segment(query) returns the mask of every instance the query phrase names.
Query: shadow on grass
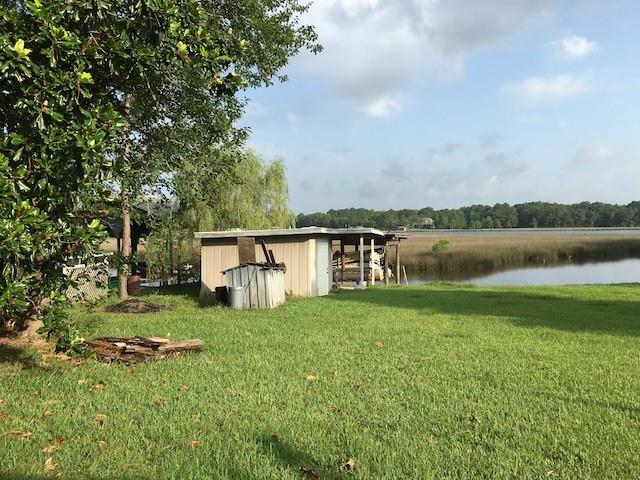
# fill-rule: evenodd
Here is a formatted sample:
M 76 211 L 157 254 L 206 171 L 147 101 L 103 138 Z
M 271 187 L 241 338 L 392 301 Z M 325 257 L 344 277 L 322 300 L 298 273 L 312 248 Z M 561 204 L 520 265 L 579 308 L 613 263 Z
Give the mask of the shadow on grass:
M 200 296 L 200 283 L 193 284 L 175 285 L 160 287 L 146 287 L 142 288 L 142 297 L 166 296 L 181 297 L 183 300 L 192 302 L 200 307 L 204 307 L 217 306 L 218 304 L 214 295 L 211 295 L 203 297 Z
M 447 287 L 429 289 L 397 287 L 391 288 L 376 288 L 363 291 L 348 291 L 340 292 L 330 298 L 339 301 L 360 302 L 372 305 L 454 315 L 502 317 L 519 326 L 531 328 L 541 327 L 570 332 L 584 332 L 603 333 L 624 336 L 640 336 L 640 285 L 628 285 L 638 293 L 638 300 L 608 299 L 604 297 L 591 299 L 568 297 L 532 291 L 528 288 L 516 288 L 504 290 L 496 290 L 473 287 Z
M 9 472 L 2 472 L 0 469 L 0 479 L 5 480 L 48 480 L 54 478 L 82 479 L 85 480 L 145 480 L 150 479 L 149 477 L 121 475 L 117 476 L 88 476 L 84 474 L 80 474 L 68 477 L 59 477 L 55 471 L 51 474 L 47 475 L 31 474 L 16 474 Z
M 285 441 L 275 438 L 270 435 L 265 435 L 255 440 L 257 445 L 262 454 L 274 459 L 284 468 L 300 478 L 312 478 L 333 479 L 338 478 L 337 472 L 331 466 L 321 465 L 315 460 L 313 456 L 296 448 Z M 245 480 L 257 480 L 263 477 L 257 475 L 248 477 L 246 473 L 234 472 L 231 478 L 235 478 Z M 313 478 L 311 470 L 318 476 Z M 307 470 L 306 475 L 303 469 Z
M 34 352 L 30 352 L 28 348 L 1 344 L 0 347 L 0 366 L 3 364 L 14 364 L 19 363 L 24 368 L 34 368 L 43 369 L 40 363 L 36 360 Z M 0 478 L 3 478 L 0 474 Z

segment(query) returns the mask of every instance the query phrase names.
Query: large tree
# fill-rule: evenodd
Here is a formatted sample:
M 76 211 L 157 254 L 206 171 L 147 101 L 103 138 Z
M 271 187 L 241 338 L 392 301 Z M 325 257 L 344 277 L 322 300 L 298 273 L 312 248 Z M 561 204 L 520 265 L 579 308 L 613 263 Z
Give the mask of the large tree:
M 118 158 L 122 167 L 118 182 L 123 229 L 120 256 L 119 295 L 122 300 L 127 297 L 126 283 L 131 241 L 130 236 L 130 217 L 131 205 L 152 191 L 171 196 L 181 195 L 174 187 L 174 177 L 186 171 L 181 180 L 213 178 L 231 168 L 240 156 L 215 154 L 221 151 L 232 151 L 243 143 L 246 131 L 234 127 L 234 123 L 243 113 L 244 99 L 234 96 L 211 95 L 207 78 L 186 69 L 168 72 L 160 70 L 153 75 L 146 75 L 143 81 L 134 80 L 121 87 L 130 103 L 127 116 L 132 129 L 123 139 Z M 247 87 L 257 87 L 287 78 L 279 73 L 291 57 L 304 47 L 314 52 L 319 50 L 313 28 L 303 23 L 300 17 L 309 7 L 298 0 L 211 0 L 201 2 L 202 8 L 218 15 L 226 29 L 242 39 L 236 46 L 241 49 L 234 53 L 232 78 L 241 78 Z
M 31 1 L 3 1 L 0 6 L 0 318 L 3 328 L 22 329 L 30 320 L 44 319 L 46 333 L 56 335 L 63 347 L 79 340 L 64 327 L 61 306 L 69 282 L 61 270 L 68 256 L 90 257 L 104 236 L 95 215 L 95 204 L 109 195 L 103 188 L 106 179 L 122 177 L 132 152 L 129 140 L 134 132 L 129 123 L 132 104 L 131 93 L 145 91 L 154 96 L 152 85 L 170 85 L 172 80 L 197 79 L 211 98 L 231 97 L 242 83 L 239 76 L 233 72 L 234 59 L 248 46 L 228 25 L 228 20 L 196 0 L 110 1 L 35 0 Z

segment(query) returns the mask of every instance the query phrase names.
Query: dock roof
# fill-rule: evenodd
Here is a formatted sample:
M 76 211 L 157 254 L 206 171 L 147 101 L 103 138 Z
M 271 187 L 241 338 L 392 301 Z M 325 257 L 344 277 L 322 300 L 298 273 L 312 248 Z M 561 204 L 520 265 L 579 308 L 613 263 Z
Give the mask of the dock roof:
M 312 235 L 338 237 L 360 235 L 367 237 L 387 237 L 388 234 L 380 230 L 373 228 L 360 227 L 338 228 L 317 227 L 313 226 L 291 229 L 246 230 L 233 230 L 205 232 L 196 232 L 194 237 L 198 239 L 219 238 L 256 237 L 275 237 L 305 235 Z

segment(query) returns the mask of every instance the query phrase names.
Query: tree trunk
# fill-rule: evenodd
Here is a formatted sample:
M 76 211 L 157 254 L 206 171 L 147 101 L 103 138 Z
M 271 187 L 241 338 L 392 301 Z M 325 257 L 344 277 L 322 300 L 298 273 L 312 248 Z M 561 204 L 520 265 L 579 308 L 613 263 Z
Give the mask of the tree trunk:
M 121 204 L 122 236 L 120 244 L 120 253 L 123 258 L 127 259 L 131 253 L 131 227 L 129 190 L 124 179 L 122 179 L 120 196 Z M 120 300 L 126 300 L 128 296 L 127 284 L 129 265 L 128 261 L 124 261 L 119 265 L 118 276 L 118 296 Z M 123 134 L 123 164 L 128 165 L 129 149 L 129 131 L 127 127 Z M 125 116 L 128 117 L 131 103 L 131 94 L 125 94 L 124 106 Z

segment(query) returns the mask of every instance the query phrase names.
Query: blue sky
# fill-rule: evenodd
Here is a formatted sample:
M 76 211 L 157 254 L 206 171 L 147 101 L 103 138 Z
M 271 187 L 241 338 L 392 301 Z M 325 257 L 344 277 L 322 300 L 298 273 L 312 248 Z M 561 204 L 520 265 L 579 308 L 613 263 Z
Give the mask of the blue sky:
M 293 59 L 284 72 L 290 77 L 287 83 L 248 92 L 249 103 L 243 123 L 251 127 L 250 146 L 267 158 L 284 157 L 287 166 L 291 208 L 297 213 L 349 207 L 386 208 L 450 208 L 479 203 L 542 201 L 575 202 L 586 200 L 622 203 L 640 199 L 640 79 L 639 44 L 640 8 L 635 2 L 620 0 L 481 0 L 317 0 L 305 19 L 316 26 L 325 51 L 317 56 L 304 53 Z

